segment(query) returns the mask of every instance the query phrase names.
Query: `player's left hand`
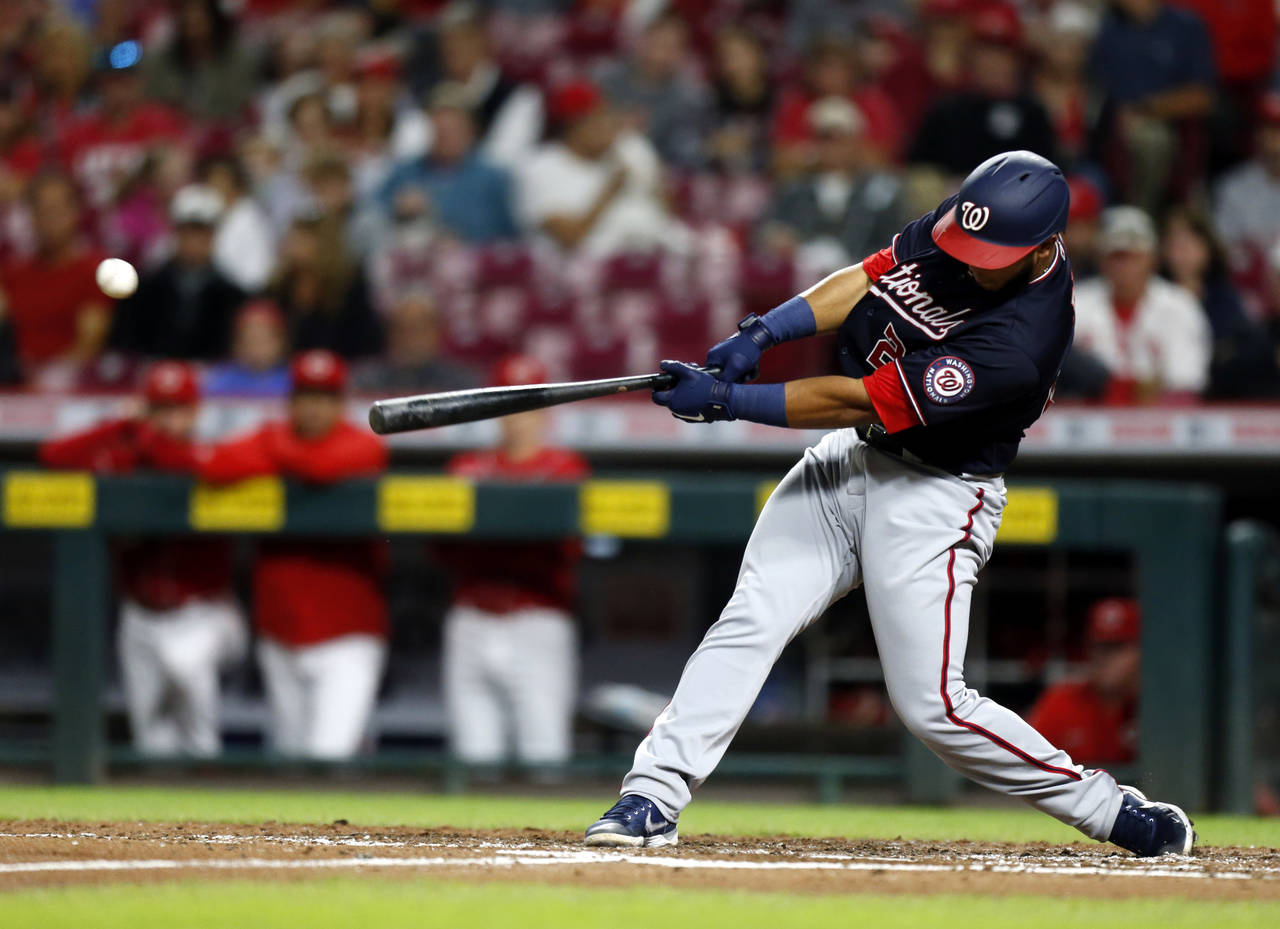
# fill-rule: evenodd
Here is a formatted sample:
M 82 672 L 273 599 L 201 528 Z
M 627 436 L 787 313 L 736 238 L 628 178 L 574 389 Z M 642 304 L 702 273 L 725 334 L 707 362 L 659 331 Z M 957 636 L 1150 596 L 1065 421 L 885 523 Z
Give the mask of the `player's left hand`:
M 705 422 L 729 420 L 733 419 L 729 396 L 733 385 L 725 381 L 719 380 L 707 371 L 683 362 L 666 360 L 660 363 L 660 370 L 676 377 L 676 383 L 672 388 L 653 392 L 653 401 L 659 405 L 669 408 L 675 417 L 691 422 Z
M 759 365 L 762 354 L 775 344 L 774 337 L 760 317 L 751 314 L 738 323 L 738 330 L 734 335 L 712 347 L 706 357 L 706 366 L 723 369 L 717 376 L 720 380 L 736 383 L 753 380 L 759 374 Z

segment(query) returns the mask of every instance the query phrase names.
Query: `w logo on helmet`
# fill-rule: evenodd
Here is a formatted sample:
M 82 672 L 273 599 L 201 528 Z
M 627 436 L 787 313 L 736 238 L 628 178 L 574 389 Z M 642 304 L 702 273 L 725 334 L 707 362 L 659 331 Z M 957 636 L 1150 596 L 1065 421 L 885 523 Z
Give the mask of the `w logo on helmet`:
M 975 232 L 981 230 L 987 223 L 990 213 L 989 207 L 979 207 L 971 201 L 964 201 L 960 206 L 961 215 L 960 220 L 961 227 L 968 231 Z

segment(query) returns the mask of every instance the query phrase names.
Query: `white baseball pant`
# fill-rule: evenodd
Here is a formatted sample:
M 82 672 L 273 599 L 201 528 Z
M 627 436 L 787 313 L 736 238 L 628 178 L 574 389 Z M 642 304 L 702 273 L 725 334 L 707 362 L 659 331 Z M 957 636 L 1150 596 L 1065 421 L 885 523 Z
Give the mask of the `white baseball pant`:
M 134 748 L 151 756 L 214 756 L 221 751 L 219 708 L 219 673 L 226 666 L 243 659 L 247 649 L 248 629 L 238 606 L 230 600 L 193 600 L 170 610 L 152 610 L 130 599 L 123 602 L 117 636 L 117 647 Z
M 849 429 L 830 433 L 792 468 L 765 505 L 747 546 L 734 594 L 686 665 L 672 700 L 641 744 L 621 791 L 650 797 L 670 820 L 677 816 L 722 757 L 783 648 L 833 603 L 863 584 L 889 697 L 905 725 L 947 764 L 983 786 L 1017 797 L 1098 840 L 1107 838 L 1123 800 L 1116 781 L 1103 770 L 1084 770 L 1015 714 L 965 686 L 963 672 L 971 596 L 979 571 L 990 556 L 1006 499 L 1002 477 L 955 476 L 872 448 Z
M 344 760 L 353 757 L 360 748 L 369 726 L 386 657 L 387 641 L 375 635 L 353 634 L 306 646 L 288 646 L 263 636 L 258 643 L 257 652 L 272 717 L 270 743 L 273 751 L 283 756 L 322 760 Z
M 494 614 L 461 604 L 450 609 L 444 624 L 443 681 L 451 751 L 461 760 L 478 765 L 502 762 L 513 744 L 516 758 L 527 765 L 563 764 L 570 756 L 578 671 L 577 632 L 572 618 L 562 611 L 543 608 L 522 609 L 505 614 Z

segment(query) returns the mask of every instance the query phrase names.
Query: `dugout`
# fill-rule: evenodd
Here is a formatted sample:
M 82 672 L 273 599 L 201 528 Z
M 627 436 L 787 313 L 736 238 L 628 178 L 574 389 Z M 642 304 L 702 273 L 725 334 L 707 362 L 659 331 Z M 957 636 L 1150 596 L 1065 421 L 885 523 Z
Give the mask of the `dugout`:
M 50 764 L 59 782 L 100 780 L 112 755 L 104 735 L 103 705 L 110 589 L 108 539 L 118 534 L 271 533 L 404 537 L 442 535 L 506 538 L 556 537 L 577 532 L 650 545 L 739 545 L 774 483 L 747 475 L 644 477 L 590 481 L 579 486 L 474 485 L 457 479 L 407 472 L 318 490 L 265 478 L 219 489 L 161 476 L 95 477 L 87 474 L 11 469 L 0 474 L 4 530 L 53 534 L 52 637 L 54 688 L 51 740 L 25 748 L 26 760 Z M 1217 658 L 1248 655 L 1248 646 L 1220 632 L 1224 615 L 1244 623 L 1255 612 L 1256 600 L 1238 595 L 1227 612 L 1219 609 L 1219 559 L 1224 556 L 1220 493 L 1206 486 L 1125 481 L 1055 481 L 1013 483 L 996 557 L 1003 551 L 1128 552 L 1144 612 L 1154 620 L 1144 624 L 1139 761 L 1132 772 L 1152 791 L 1198 809 L 1223 799 L 1215 785 L 1222 779 L 1240 781 L 1245 749 L 1221 753 L 1221 739 L 1243 702 L 1237 667 Z M 916 799 L 943 799 L 952 791 L 950 774 L 927 753 L 912 748 L 896 758 L 784 757 L 729 752 L 721 773 L 755 776 L 813 774 L 830 797 L 844 780 L 866 776 L 904 778 Z M 1251 542 L 1253 555 L 1235 563 L 1236 579 L 1257 574 L 1265 561 Z M 1227 552 L 1240 546 L 1229 534 Z

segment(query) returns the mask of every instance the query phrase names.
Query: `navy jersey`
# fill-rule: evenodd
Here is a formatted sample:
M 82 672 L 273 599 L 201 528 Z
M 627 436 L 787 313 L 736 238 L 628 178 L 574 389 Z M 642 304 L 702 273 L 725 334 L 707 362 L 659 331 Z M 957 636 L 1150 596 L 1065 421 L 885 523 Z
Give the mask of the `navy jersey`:
M 927 462 L 950 471 L 986 474 L 1003 472 L 1012 462 L 1025 431 L 1043 413 L 1072 340 L 1074 325 L 1071 270 L 1060 241 L 1050 266 L 1032 277 L 1021 277 L 998 291 L 984 290 L 968 273 L 967 266 L 939 249 L 930 237 L 933 226 L 955 203 L 954 197 L 943 202 L 936 211 L 908 224 L 886 249 L 862 264 L 872 281 L 868 294 L 855 305 L 839 329 L 840 364 L 845 374 L 863 379 L 882 423 L 905 448 Z

